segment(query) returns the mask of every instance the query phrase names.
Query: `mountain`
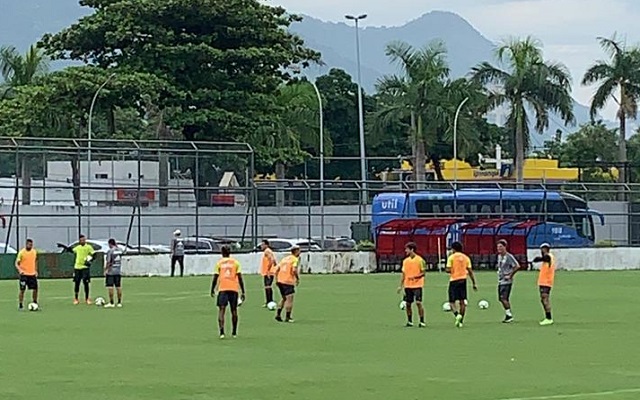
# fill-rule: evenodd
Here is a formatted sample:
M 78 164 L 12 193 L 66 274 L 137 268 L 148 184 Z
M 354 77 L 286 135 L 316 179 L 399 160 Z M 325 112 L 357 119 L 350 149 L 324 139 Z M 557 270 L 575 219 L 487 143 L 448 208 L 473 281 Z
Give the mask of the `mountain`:
M 375 84 L 381 76 L 398 72 L 385 55 L 385 48 L 388 43 L 395 41 L 404 41 L 415 47 L 421 47 L 435 40 L 442 41 L 447 48 L 452 77 L 456 78 L 466 76 L 472 68 L 482 61 L 494 61 L 495 44 L 485 37 L 463 18 L 452 12 L 432 11 L 404 25 L 396 27 L 367 27 L 360 30 L 361 65 L 363 89 L 369 93 L 375 92 Z M 331 68 L 342 68 L 353 76 L 357 76 L 357 68 L 354 26 L 343 23 L 325 22 L 310 16 L 305 16 L 302 22 L 294 25 L 291 29 L 302 37 L 309 46 L 321 52 L 324 65 L 311 67 L 307 75 L 312 78 L 325 73 Z M 562 132 L 573 131 L 572 127 L 566 128 L 560 118 L 552 116 L 549 129 L 542 135 L 532 134 L 532 146 L 541 147 L 546 140 L 551 140 L 559 128 Z M 578 125 L 590 122 L 589 108 L 574 101 L 574 111 Z M 505 119 L 503 115 L 497 115 L 498 122 Z
M 486 38 L 465 20 L 456 14 L 448 12 L 436 11 L 424 15 L 402 26 L 396 27 L 367 27 L 360 30 L 362 85 L 367 92 L 372 93 L 379 77 L 396 72 L 395 66 L 391 65 L 384 52 L 386 45 L 393 41 L 404 41 L 419 48 L 434 40 L 441 40 L 446 45 L 448 52 L 448 59 L 453 77 L 466 76 L 472 67 L 482 61 L 494 59 L 494 50 L 495 44 Z M 44 33 L 56 32 L 73 23 L 90 12 L 88 8 L 80 7 L 77 0 L 0 0 L 0 45 L 14 45 L 22 51 L 41 38 Z M 307 45 L 321 52 L 325 66 L 314 66 L 307 72 L 311 78 L 325 73 L 331 68 L 342 68 L 355 77 L 357 71 L 354 27 L 345 23 L 324 22 L 307 15 L 301 23 L 294 24 L 291 29 L 305 39 Z M 564 127 L 559 118 L 552 118 L 551 125 L 545 136 L 533 135 L 533 146 L 540 146 L 552 137 L 557 129 L 570 130 Z M 578 124 L 589 122 L 588 108 L 576 102 L 574 110 Z

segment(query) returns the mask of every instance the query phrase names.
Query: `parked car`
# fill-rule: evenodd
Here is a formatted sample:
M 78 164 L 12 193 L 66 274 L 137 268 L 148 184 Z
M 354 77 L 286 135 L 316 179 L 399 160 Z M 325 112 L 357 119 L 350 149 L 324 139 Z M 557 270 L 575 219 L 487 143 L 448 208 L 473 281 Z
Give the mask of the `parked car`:
M 211 240 L 217 244 L 219 248 L 225 245 L 230 246 L 233 251 L 233 249 L 237 250 L 241 249 L 242 246 L 240 242 L 232 239 L 221 237 L 212 236 L 204 235 L 199 235 L 198 238 L 203 239 Z M 196 235 L 192 235 L 188 238 L 196 238 Z
M 319 238 L 313 238 L 316 242 L 320 243 L 322 248 L 327 251 L 351 251 L 355 250 L 356 246 L 356 241 L 348 237 L 339 237 L 327 236 L 323 239 Z
M 105 253 L 109 250 L 108 240 L 98 240 L 88 239 L 86 242 L 92 246 L 95 252 Z M 118 247 L 123 253 L 134 254 L 140 253 L 139 250 L 132 246 L 128 246 L 124 243 L 120 242 L 116 242 Z M 76 241 L 68 245 L 65 245 L 61 243 L 56 244 L 60 248 L 62 253 L 68 248 L 71 250 L 77 246 L 80 242 Z
M 316 241 L 302 238 L 295 239 L 279 238 L 268 238 L 270 246 L 274 251 L 279 252 L 284 252 L 289 251 L 295 246 L 299 246 L 302 252 L 311 251 L 322 251 L 322 248 Z M 260 252 L 260 245 L 258 245 L 255 250 Z
M 139 246 L 136 248 L 140 249 L 140 253 L 143 254 L 149 254 L 147 253 L 156 254 L 169 254 L 171 253 L 171 249 L 170 247 L 165 245 L 160 245 L 153 244 L 149 245 L 145 245 Z
M 4 243 L 0 243 L 0 254 L 17 254 L 17 250 L 8 245 Z
M 210 254 L 219 253 L 222 245 L 212 239 L 203 237 L 187 237 L 183 239 L 185 254 Z

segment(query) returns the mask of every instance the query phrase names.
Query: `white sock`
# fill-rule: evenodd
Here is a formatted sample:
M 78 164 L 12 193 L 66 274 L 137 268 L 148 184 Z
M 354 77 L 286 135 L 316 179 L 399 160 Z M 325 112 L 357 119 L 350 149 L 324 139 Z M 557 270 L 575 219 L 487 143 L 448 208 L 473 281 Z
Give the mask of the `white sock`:
M 511 318 L 512 316 L 513 318 L 512 313 L 510 309 L 506 309 L 508 310 L 505 310 L 506 314 L 506 316 Z

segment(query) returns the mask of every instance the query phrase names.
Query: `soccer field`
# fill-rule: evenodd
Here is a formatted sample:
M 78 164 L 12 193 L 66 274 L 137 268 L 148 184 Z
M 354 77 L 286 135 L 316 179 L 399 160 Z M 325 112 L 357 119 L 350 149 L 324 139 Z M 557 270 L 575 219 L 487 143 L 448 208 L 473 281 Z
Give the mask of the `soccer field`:
M 239 338 L 218 340 L 215 303 L 208 295 L 210 278 L 141 278 L 124 280 L 125 302 L 124 309 L 101 309 L 95 306 L 71 305 L 72 284 L 69 280 L 41 281 L 41 313 L 17 312 L 17 282 L 0 282 L 0 399 L 124 400 L 129 399 L 249 399 L 341 400 L 346 399 L 458 399 L 473 400 L 596 399 L 619 400 L 640 398 L 640 307 L 635 298 L 640 282 L 640 272 L 558 273 L 552 297 L 556 326 L 538 327 L 538 322 L 543 316 L 535 283 L 535 273 L 525 272 L 517 275 L 512 300 L 516 323 L 509 325 L 500 324 L 503 314 L 496 300 L 496 273 L 478 273 L 480 292 L 471 294 L 469 311 L 464 329 L 455 329 L 452 315 L 440 311 L 446 296 L 446 275 L 434 273 L 427 276 L 426 293 L 427 329 L 404 328 L 404 313 L 399 310 L 398 275 L 302 276 L 294 310 L 295 324 L 279 324 L 273 320 L 274 313 L 261 308 L 263 297 L 259 277 L 247 277 L 248 300 L 240 309 Z M 93 296 L 106 296 L 101 279 L 93 280 Z M 489 299 L 491 307 L 483 312 L 476 307 L 479 299 Z

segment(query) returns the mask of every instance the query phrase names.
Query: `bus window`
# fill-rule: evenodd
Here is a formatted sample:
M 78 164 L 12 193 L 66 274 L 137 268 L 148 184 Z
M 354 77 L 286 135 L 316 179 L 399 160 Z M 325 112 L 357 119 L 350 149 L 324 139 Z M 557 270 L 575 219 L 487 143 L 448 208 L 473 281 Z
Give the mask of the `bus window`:
M 567 206 L 563 200 L 548 200 L 547 203 L 548 221 L 566 225 L 570 226 L 575 228 L 571 214 Z

